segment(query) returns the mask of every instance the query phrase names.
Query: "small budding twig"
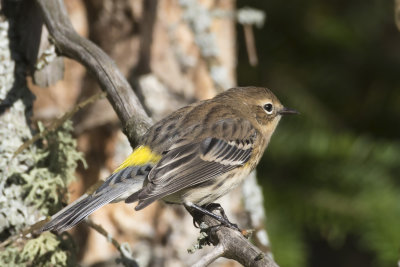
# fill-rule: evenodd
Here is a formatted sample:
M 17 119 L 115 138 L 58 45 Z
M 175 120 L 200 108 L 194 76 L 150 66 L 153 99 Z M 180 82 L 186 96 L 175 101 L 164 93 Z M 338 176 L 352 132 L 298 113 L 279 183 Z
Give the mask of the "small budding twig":
M 266 16 L 264 12 L 253 8 L 245 7 L 238 10 L 237 15 L 237 19 L 239 23 L 243 25 L 244 29 L 246 47 L 249 59 L 250 66 L 256 66 L 258 63 L 257 51 L 256 48 L 254 35 L 253 30 L 253 25 L 255 25 L 259 28 L 263 26 Z
M 122 260 L 122 264 L 126 266 L 139 266 L 135 260 L 134 259 L 132 255 L 129 247 L 127 247 L 127 243 L 120 244 L 115 238 L 114 238 L 99 224 L 94 223 L 91 219 L 87 218 L 86 217 L 85 222 L 88 226 L 96 231 L 105 237 L 107 240 L 109 242 L 120 252 Z
M 225 251 L 223 246 L 222 244 L 218 244 L 211 252 L 202 257 L 199 261 L 195 263 L 192 267 L 206 267 L 220 257 L 222 257 Z
M 45 129 L 35 135 L 30 139 L 24 143 L 14 152 L 13 157 L 17 156 L 20 153 L 38 140 L 46 136 L 47 134 L 56 130 L 62 125 L 76 113 L 83 108 L 89 104 L 90 104 L 106 96 L 106 92 L 100 92 L 83 101 L 79 103 L 71 110 L 67 112 L 60 118 L 53 121 L 53 123 Z
M 99 224 L 94 223 L 91 219 L 87 218 L 86 217 L 85 222 L 90 228 L 91 228 L 95 230 L 106 238 L 110 243 L 114 245 L 114 247 L 120 250 L 120 246 L 121 246 L 118 241 L 114 238 Z
M 252 67 L 253 65 L 253 67 L 258 65 L 258 59 L 256 47 L 255 45 L 253 29 L 252 25 L 248 24 L 244 24 L 243 27 L 244 30 L 246 47 L 249 59 L 249 62 Z

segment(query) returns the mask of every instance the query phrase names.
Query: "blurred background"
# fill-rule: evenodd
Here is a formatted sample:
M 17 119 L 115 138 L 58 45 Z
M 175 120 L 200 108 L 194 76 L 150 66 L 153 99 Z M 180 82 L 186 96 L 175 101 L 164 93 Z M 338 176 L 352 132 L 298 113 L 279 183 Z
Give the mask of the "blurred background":
M 400 258 L 400 35 L 395 23 L 393 1 L 371 0 L 311 0 L 307 1 L 205 0 L 148 1 L 136 0 L 101 1 L 95 0 L 65 0 L 71 23 L 79 34 L 88 38 L 101 47 L 115 62 L 127 78 L 152 117 L 157 120 L 179 107 L 200 99 L 204 99 L 233 86 L 261 86 L 270 88 L 285 106 L 297 109 L 302 115 L 282 119 L 257 170 L 257 177 L 262 189 L 265 215 L 258 224 L 244 207 L 247 201 L 237 197 L 240 190 L 222 200 L 222 205 L 240 226 L 267 230 L 270 242 L 255 241 L 264 251 L 271 253 L 281 267 L 356 266 L 396 266 Z M 90 217 L 100 224 L 120 243 L 127 242 L 140 266 L 191 266 L 205 251 L 188 254 L 186 250 L 196 241 L 198 230 L 192 227 L 191 217 L 181 208 L 157 203 L 140 212 L 133 212 L 133 205 L 116 204 L 104 207 Z M 75 181 L 69 183 L 70 177 L 49 191 L 65 196 L 65 185 L 69 184 L 70 201 L 74 200 L 99 179 L 105 179 L 131 151 L 130 145 L 120 129 L 120 122 L 107 100 L 103 99 L 75 114 L 72 127 L 67 127 L 77 141 L 77 147 L 88 165 L 79 163 Z M 38 86 L 37 76 L 28 78 L 27 86 L 36 97 L 33 103 L 33 129 L 39 120 L 46 126 L 72 108 L 77 103 L 100 91 L 96 80 L 78 62 L 63 58 L 65 70 L 63 78 L 55 84 Z M 21 198 L 30 192 L 21 180 L 30 175 L 20 176 L 12 173 L 0 178 L 0 188 L 5 197 L 0 199 L 0 219 L 12 217 L 6 224 L 0 224 L 0 241 L 5 240 L 44 215 L 53 214 L 66 200 L 61 197 L 43 207 L 36 198 L 27 201 Z M 59 242 L 51 248 L 57 264 L 91 266 L 113 266 L 120 253 L 107 240 L 84 223 L 67 234 L 50 238 Z M 47 258 L 39 260 L 24 250 L 25 259 L 16 258 L 21 251 L 13 247 L 0 256 L 0 261 L 37 264 Z M 233 261 L 219 260 L 211 266 L 240 266 Z M 20 193 L 7 195 L 3 189 L 11 186 Z M 18 207 L 15 218 L 7 205 Z M 48 162 L 38 161 L 42 167 L 48 168 Z M 6 20 L 0 12 L 1 23 Z M 74 154 L 73 162 L 80 158 Z
M 323 0 L 305 1 L 269 1 L 237 1 L 238 7 L 249 6 L 265 11 L 267 15 L 265 26 L 254 31 L 259 61 L 258 67 L 251 67 L 248 62 L 242 29 L 238 28 L 239 55 L 237 72 L 239 85 L 254 84 L 271 88 L 278 94 L 284 104 L 297 109 L 302 113 L 299 117 L 282 120 L 259 168 L 259 180 L 263 186 L 267 219 L 267 227 L 276 261 L 283 266 L 395 266 L 400 254 L 400 69 L 400 34 L 394 23 L 394 1 L 365 0 L 327 1 Z

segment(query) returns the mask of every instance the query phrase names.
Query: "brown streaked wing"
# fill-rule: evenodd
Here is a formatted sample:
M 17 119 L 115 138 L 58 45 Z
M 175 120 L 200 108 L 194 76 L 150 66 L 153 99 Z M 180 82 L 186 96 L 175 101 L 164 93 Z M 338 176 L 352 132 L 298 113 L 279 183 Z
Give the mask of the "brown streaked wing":
M 255 131 L 254 129 L 246 133 L 245 139 L 228 141 L 221 138 L 209 137 L 204 139 L 200 142 L 192 143 L 188 143 L 181 139 L 183 145 L 175 144 L 171 150 L 167 152 L 157 165 L 153 168 L 148 177 L 149 182 L 143 190 L 138 194 L 139 204 L 135 209 L 140 210 L 156 200 L 197 184 L 214 179 L 223 174 L 243 165 L 250 159 L 255 139 Z

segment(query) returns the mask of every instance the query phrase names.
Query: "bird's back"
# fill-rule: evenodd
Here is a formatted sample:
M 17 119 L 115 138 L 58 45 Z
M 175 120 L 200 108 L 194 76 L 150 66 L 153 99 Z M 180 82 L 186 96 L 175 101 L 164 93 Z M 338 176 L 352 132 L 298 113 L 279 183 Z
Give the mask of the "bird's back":
M 224 124 L 224 121 L 237 120 L 241 120 L 245 121 L 239 108 L 231 103 L 220 101 L 220 99 L 211 99 L 192 104 L 182 108 L 172 113 L 152 126 L 144 136 L 141 142 L 142 145 L 149 146 L 154 151 L 160 154 L 168 150 L 181 139 L 190 136 L 190 139 L 203 139 L 209 137 L 214 137 L 223 138 L 228 137 L 231 139 L 241 139 L 246 136 L 252 127 L 250 120 L 243 124 L 232 124 L 228 123 Z M 245 127 L 239 128 L 232 128 L 232 125 L 242 125 Z M 209 129 L 213 127 L 215 129 Z

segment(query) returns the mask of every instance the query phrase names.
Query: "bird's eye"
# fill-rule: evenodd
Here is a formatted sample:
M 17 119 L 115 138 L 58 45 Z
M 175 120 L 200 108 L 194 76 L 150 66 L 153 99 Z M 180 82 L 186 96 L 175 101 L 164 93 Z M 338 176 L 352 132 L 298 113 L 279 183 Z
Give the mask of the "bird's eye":
M 272 103 L 268 103 L 263 106 L 263 107 L 267 114 L 272 114 L 273 112 L 273 107 Z

